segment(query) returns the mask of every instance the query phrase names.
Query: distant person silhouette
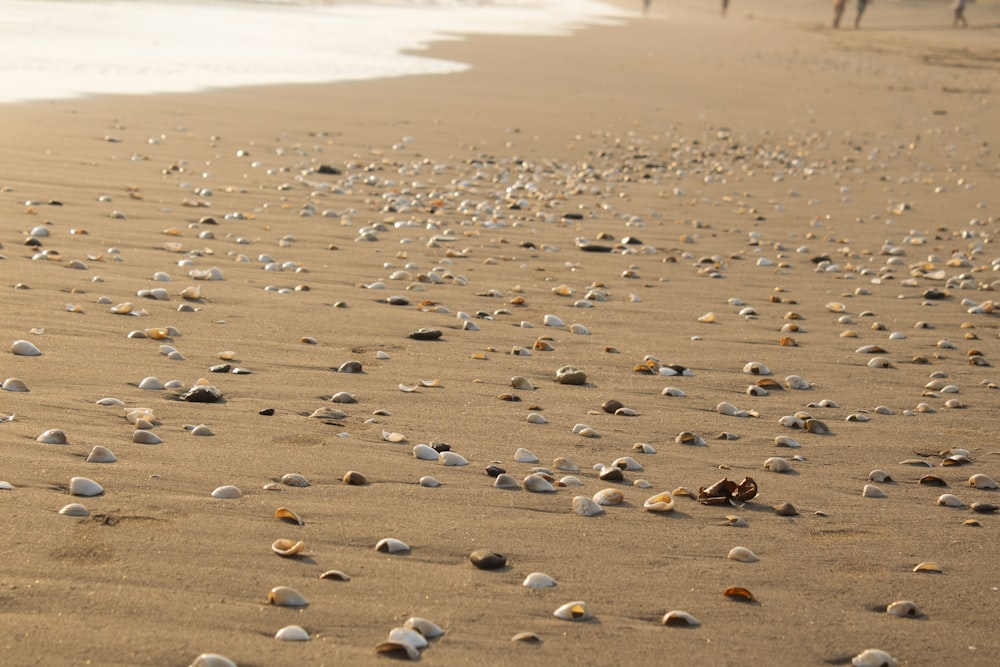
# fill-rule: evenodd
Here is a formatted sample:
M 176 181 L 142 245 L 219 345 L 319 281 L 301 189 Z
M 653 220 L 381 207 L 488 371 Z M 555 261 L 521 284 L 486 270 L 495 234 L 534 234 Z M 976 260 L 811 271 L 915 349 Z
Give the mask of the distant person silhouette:
M 860 28 L 861 19 L 867 7 L 874 0 L 857 0 L 857 10 L 856 17 L 854 23 L 854 28 L 856 29 Z
M 651 0 L 643 0 L 642 10 L 644 16 L 647 15 L 651 4 Z
M 967 0 L 955 0 L 953 7 L 953 12 L 954 16 L 953 23 L 953 27 L 958 27 L 960 26 L 964 28 L 968 26 L 964 13 L 967 4 Z
M 846 5 L 846 0 L 834 0 L 834 14 L 832 26 L 835 29 L 839 28 L 840 24 Z
M 722 0 L 722 9 L 721 11 L 723 19 L 726 16 L 729 4 L 729 0 Z

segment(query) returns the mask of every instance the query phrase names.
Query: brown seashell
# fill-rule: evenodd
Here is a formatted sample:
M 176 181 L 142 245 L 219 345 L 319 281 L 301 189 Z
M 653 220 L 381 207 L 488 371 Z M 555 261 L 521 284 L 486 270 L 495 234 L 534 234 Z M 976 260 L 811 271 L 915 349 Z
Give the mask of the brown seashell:
M 304 523 L 300 517 L 293 511 L 284 507 L 276 509 L 274 516 L 280 520 L 300 526 L 304 525 Z
M 357 486 L 363 486 L 368 484 L 367 477 L 361 473 L 353 470 L 345 473 L 342 479 L 345 484 Z
M 932 475 L 925 475 L 919 479 L 918 483 L 924 485 L 939 487 L 945 487 L 949 485 L 942 478 Z
M 723 595 L 733 600 L 749 603 L 752 602 L 756 602 L 756 599 L 752 593 L 747 589 L 743 587 L 734 586 L 726 589 L 723 593 Z
M 912 571 L 915 572 L 943 573 L 943 569 L 935 562 L 922 562 L 914 567 Z

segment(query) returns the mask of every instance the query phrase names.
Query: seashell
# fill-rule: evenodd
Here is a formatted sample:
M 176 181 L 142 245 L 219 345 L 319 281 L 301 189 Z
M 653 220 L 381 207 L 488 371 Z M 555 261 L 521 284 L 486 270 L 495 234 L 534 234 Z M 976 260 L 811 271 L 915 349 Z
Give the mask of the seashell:
M 506 474 L 500 474 L 496 477 L 493 487 L 499 489 L 507 490 L 522 489 L 521 485 L 513 476 Z M 553 491 L 555 490 L 553 486 Z
M 90 516 L 90 512 L 81 504 L 77 503 L 70 503 L 61 508 L 58 513 L 65 516 L 82 517 L 86 517 Z
M 530 588 L 544 588 L 557 586 L 557 581 L 548 575 L 540 572 L 532 572 L 524 579 L 523 586 Z
M 795 429 L 804 429 L 805 421 L 793 415 L 787 415 L 779 418 L 779 424 L 784 427 Z
M 304 596 L 296 590 L 286 586 L 278 586 L 271 589 L 268 594 L 268 603 L 276 606 L 291 607 L 301 607 L 308 606 L 308 603 Z
M 20 339 L 14 341 L 11 347 L 11 351 L 14 355 L 23 356 L 41 356 L 41 351 L 32 342 Z
M 535 463 L 539 462 L 539 458 L 526 448 L 518 448 L 514 455 L 514 460 L 521 463 Z
M 280 481 L 284 485 L 292 487 L 297 487 L 301 488 L 310 486 L 308 479 L 302 475 L 297 473 L 289 473 L 284 475 L 283 475 Z
M 456 452 L 448 451 L 444 451 L 439 453 L 438 459 L 443 466 L 463 466 L 468 465 L 469 461 Z
M 502 554 L 486 549 L 479 549 L 472 552 L 469 557 L 471 563 L 478 569 L 489 570 L 498 569 L 507 565 L 507 558 Z
M 530 632 L 520 632 L 511 637 L 512 642 L 538 645 L 543 642 L 542 638 L 537 634 Z
M 358 402 L 357 398 L 353 395 L 347 392 L 337 392 L 330 397 L 329 401 L 334 403 L 345 404 L 353 404 Z
M 407 643 L 417 649 L 424 649 L 429 645 L 427 639 L 417 631 L 403 627 L 396 627 L 391 630 L 388 637 L 388 641 L 393 642 Z
M 949 507 L 964 507 L 965 505 L 961 499 L 952 494 L 941 494 L 936 500 L 936 504 Z
M 738 546 L 730 550 L 727 555 L 727 559 L 747 563 L 757 562 L 759 559 L 755 553 L 746 547 Z
M 280 520 L 300 526 L 304 525 L 304 523 L 297 513 L 288 508 L 280 507 L 275 512 L 274 516 Z
M 656 450 L 650 445 L 646 443 L 636 443 L 632 446 L 632 450 L 640 453 L 647 454 L 655 454 Z
M 375 650 L 377 654 L 409 659 L 409 660 L 414 661 L 421 659 L 419 650 L 410 644 L 405 642 L 391 641 L 384 641 L 375 646 Z
M 29 392 L 29 388 L 25 382 L 17 378 L 6 378 L 2 385 L 2 389 L 12 392 L 23 393 Z
M 756 599 L 750 591 L 743 587 L 735 586 L 727 588 L 723 593 L 724 596 L 733 600 L 744 602 L 756 602 Z
M 528 423 L 539 424 L 545 424 L 549 421 L 542 415 L 536 412 L 532 412 L 527 415 L 526 420 Z
M 985 474 L 979 473 L 971 476 L 968 481 L 970 485 L 978 489 L 995 489 L 999 488 L 997 482 Z
M 523 390 L 533 390 L 534 388 L 530 381 L 526 378 L 522 376 L 514 376 L 511 380 L 511 386 L 516 389 Z
M 432 488 L 436 488 L 441 485 L 439 481 L 435 478 L 431 476 L 422 476 L 419 480 L 419 485 L 425 487 Z
M 587 608 L 585 601 L 575 601 L 564 604 L 554 611 L 554 616 L 563 620 L 574 621 L 584 621 L 593 617 Z
M 290 625 L 282 628 L 275 634 L 275 639 L 286 641 L 308 641 L 310 638 L 309 634 L 303 627 L 296 625 Z
M 393 538 L 383 538 L 375 545 L 375 550 L 384 553 L 409 553 L 411 550 L 410 546 L 400 540 Z
M 940 565 L 935 562 L 922 562 L 915 566 L 912 571 L 915 572 L 943 573 L 943 570 Z
M 202 437 L 214 435 L 213 431 L 205 424 L 199 424 L 190 429 L 190 433 L 194 436 L 198 436 Z
M 345 419 L 348 415 L 342 411 L 327 407 L 323 407 L 316 410 L 309 415 L 310 418 L 337 421 Z
M 107 406 L 123 406 L 126 404 L 119 399 L 111 397 L 104 397 L 95 402 L 97 404 Z
M 665 396 L 674 397 L 686 397 L 686 393 L 679 388 L 667 386 L 661 391 L 661 395 Z
M 712 323 L 716 322 L 716 315 L 712 312 L 708 312 L 697 318 L 697 321 L 703 323 Z
M 338 367 L 337 372 L 342 373 L 363 373 L 361 361 L 351 360 L 346 362 L 345 362 Z
M 440 453 L 428 445 L 424 444 L 418 444 L 413 448 L 412 453 L 413 457 L 422 460 L 438 460 Z
M 969 506 L 974 512 L 987 514 L 996 512 L 1000 508 L 996 505 L 990 503 L 982 502 L 976 502 Z
M 890 654 L 878 649 L 867 649 L 853 657 L 851 663 L 853 667 L 897 667 L 897 662 Z
M 807 390 L 813 387 L 805 378 L 798 375 L 790 375 L 785 378 L 785 386 L 791 389 L 800 390 Z
M 734 515 L 727 515 L 725 518 L 728 524 L 729 525 L 735 527 L 748 527 L 749 524 L 742 518 Z
M 579 323 L 575 323 L 569 326 L 570 332 L 577 335 L 590 335 L 590 330 L 584 325 Z
M 741 411 L 736 406 L 731 403 L 727 402 L 719 402 L 716 407 L 716 412 L 723 415 L 729 416 L 733 416 L 737 415 Z
M 941 478 L 937 476 L 931 475 L 925 475 L 918 480 L 918 484 L 926 485 L 931 486 L 944 487 L 948 486 L 946 482 Z
M 743 372 L 747 374 L 767 376 L 772 374 L 770 369 L 764 364 L 757 362 L 748 362 L 743 368 Z
M 675 443 L 694 446 L 704 446 L 707 444 L 703 437 L 692 432 L 688 431 L 681 431 L 675 438 Z
M 690 614 L 686 612 L 678 610 L 673 610 L 666 613 L 662 619 L 661 624 L 670 627 L 697 627 L 701 625 L 700 621 Z
M 138 387 L 145 390 L 162 390 L 165 388 L 162 382 L 157 378 L 153 376 L 149 376 L 139 382 Z
M 36 438 L 36 441 L 46 444 L 67 444 L 68 442 L 67 437 L 64 431 L 60 429 L 48 429 Z
M 829 435 L 831 432 L 828 426 L 820 420 L 810 418 L 804 420 L 805 430 L 810 433 L 822 435 Z
M 624 500 L 624 496 L 622 492 L 616 489 L 611 488 L 607 488 L 599 491 L 593 496 L 593 500 L 598 504 L 604 506 L 609 506 L 621 504 Z
M 91 497 L 102 495 L 104 491 L 100 484 L 88 478 L 82 477 L 74 477 L 70 479 L 69 489 L 69 493 L 74 496 Z
M 626 456 L 627 457 L 620 457 L 611 464 L 623 470 L 636 472 L 640 472 L 644 471 L 643 466 L 637 461 L 634 458 Z
M 879 469 L 871 471 L 868 476 L 868 479 L 873 482 L 880 483 L 891 482 L 893 481 L 889 473 Z
M 113 453 L 108 448 L 101 446 L 94 446 L 86 460 L 87 462 L 96 463 L 112 463 L 117 461 L 117 459 Z
M 763 465 L 763 468 L 772 472 L 780 473 L 789 472 L 793 470 L 792 466 L 788 460 L 782 457 L 771 457 L 766 459 Z
M 359 472 L 351 470 L 346 472 L 342 478 L 342 481 L 346 484 L 356 486 L 364 486 L 368 484 L 368 480 L 366 476 Z
M 291 557 L 297 555 L 305 549 L 305 543 L 301 541 L 297 541 L 290 539 L 281 538 L 272 543 L 271 548 L 273 552 L 282 557 Z
M 597 430 L 585 425 L 581 424 L 577 424 L 572 431 L 582 437 L 593 438 L 599 438 L 600 434 Z
M 554 467 L 557 469 L 568 472 L 578 472 L 579 468 L 575 462 L 571 459 L 559 457 L 553 460 Z
M 765 388 L 755 385 L 749 385 L 746 390 L 746 393 L 751 396 L 761 397 L 768 396 L 769 392 Z
M 323 572 L 320 576 L 321 579 L 329 579 L 337 581 L 347 582 L 351 579 L 349 575 L 339 570 L 328 570 Z
M 870 484 L 866 484 L 863 489 L 862 496 L 869 498 L 886 498 L 887 496 L 884 491 L 875 486 Z
M 606 481 L 620 481 L 624 480 L 623 470 L 615 466 L 601 466 L 599 474 L 599 479 Z
M 906 618 L 918 618 L 924 616 L 918 606 L 912 601 L 901 600 L 892 602 L 886 607 L 886 611 L 889 615 Z
M 784 502 L 771 507 L 778 516 L 797 516 L 799 513 L 792 503 Z
M 538 473 L 526 476 L 523 481 L 523 488 L 527 491 L 535 493 L 551 493 L 557 490 L 545 477 Z M 498 477 L 498 484 L 500 478 Z
M 800 448 L 801 446 L 799 442 L 789 436 L 779 436 L 774 439 L 775 446 L 781 447 L 792 448 Z
M 241 490 L 237 487 L 233 485 L 225 485 L 219 487 L 212 491 L 211 495 L 216 498 L 225 499 L 233 499 L 240 498 L 242 494 Z
M 563 366 L 556 371 L 555 378 L 558 383 L 569 385 L 585 385 L 587 377 L 585 372 L 573 366 Z
M 138 444 L 153 445 L 162 443 L 162 439 L 150 430 L 142 429 L 138 429 L 133 432 L 132 441 Z
M 236 663 L 223 655 L 212 653 L 204 653 L 196 657 L 194 661 L 189 667 L 237 667 Z
M 565 487 L 574 486 L 584 486 L 583 482 L 576 476 L 568 476 L 564 476 L 558 480 L 560 486 L 567 486 Z
M 646 511 L 655 512 L 666 512 L 674 509 L 674 500 L 670 493 L 666 492 L 661 492 L 644 500 L 643 507 Z
M 550 314 L 546 314 L 543 318 L 543 325 L 553 327 L 565 327 L 565 323 L 562 319 L 555 315 Z

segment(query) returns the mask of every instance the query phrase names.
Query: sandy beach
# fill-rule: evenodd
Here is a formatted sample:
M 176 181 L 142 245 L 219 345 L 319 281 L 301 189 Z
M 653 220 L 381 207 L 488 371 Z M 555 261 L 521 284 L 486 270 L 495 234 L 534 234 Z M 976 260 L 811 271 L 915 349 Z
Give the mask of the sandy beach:
M 0 106 L 1 380 L 29 391 L 0 391 L 3 532 L 0 665 L 189 665 L 208 652 L 247 666 L 386 664 L 375 648 L 410 617 L 428 618 L 444 630 L 417 657 L 427 665 L 848 665 L 866 649 L 880 649 L 899 665 L 993 665 L 1000 650 L 997 489 L 975 488 L 1000 478 L 996 417 L 1000 402 L 1000 254 L 996 247 L 1000 183 L 998 94 L 1000 3 L 981 0 L 968 8 L 969 29 L 953 30 L 948 4 L 874 3 L 859 30 L 830 30 L 829 3 L 734 2 L 724 20 L 714 3 L 653 3 L 650 15 L 561 37 L 478 37 L 435 45 L 429 54 L 472 64 L 466 73 L 326 85 L 275 86 L 160 96 L 124 96 Z M 722 505 L 698 502 L 699 488 L 748 477 L 756 480 L 756 496 Z M 550 493 L 495 488 L 489 465 L 521 482 L 540 467 L 556 486 Z M 573 501 L 607 489 L 622 496 L 596 517 L 575 514 Z M 444 443 L 469 463 L 451 466 L 413 454 Z M 284 585 L 309 602 L 296 609 L 269 604 L 269 591 Z M 468 559 L 479 548 L 504 554 L 506 566 L 483 571 Z M 553 612 L 570 601 L 584 601 L 589 619 L 564 621 Z M 182 400 L 200 381 L 220 391 L 215 404 Z M 76 476 L 98 482 L 103 494 L 77 498 L 68 491 Z M 305 542 L 304 551 L 286 559 L 271 549 L 279 538 Z M 555 371 L 569 365 L 585 372 L 585 384 L 559 384 Z M 276 641 L 275 632 L 293 624 L 306 629 L 309 641 Z M 644 501 L 669 492 L 672 511 L 646 512 Z M 136 419 L 143 419 L 160 444 L 135 443 Z M 671 610 L 688 612 L 699 626 L 663 625 Z M 383 537 L 407 543 L 408 554 L 376 551 Z M 555 587 L 524 587 L 533 571 L 552 576 Z M 898 600 L 915 603 L 914 618 L 886 613 Z M 87 462 L 95 445 L 112 450 L 114 463 Z M 755 563 L 726 558 L 739 545 L 756 554 Z M 65 432 L 65 445 L 38 441 L 51 428 Z M 293 509 L 303 526 L 276 519 L 277 508 Z M 18 339 L 37 347 L 37 357 L 12 353 Z M 225 484 L 241 489 L 238 499 L 211 496 Z M 85 506 L 88 517 L 59 514 L 71 502 Z M 348 470 L 364 474 L 363 486 L 342 481 Z M 423 328 L 441 332 L 433 341 L 409 336 Z M 304 488 L 281 482 L 290 473 L 309 480 Z M 601 479 L 618 460 L 622 479 Z M 743 586 L 754 600 L 722 594 Z M 142 390 L 146 377 L 172 387 Z M 525 631 L 540 641 L 511 641 Z

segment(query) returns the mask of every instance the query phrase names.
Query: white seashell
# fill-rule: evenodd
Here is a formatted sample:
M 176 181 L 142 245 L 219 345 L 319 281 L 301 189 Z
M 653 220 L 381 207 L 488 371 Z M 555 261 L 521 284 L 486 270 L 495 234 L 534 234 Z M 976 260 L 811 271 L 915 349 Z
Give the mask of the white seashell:
M 97 404 L 107 406 L 123 406 L 126 404 L 119 399 L 111 397 L 104 397 L 95 402 Z
M 410 617 L 403 625 L 404 628 L 418 632 L 422 637 L 429 640 L 442 636 L 445 632 L 442 628 L 433 622 L 421 617 Z
M 406 642 L 384 641 L 375 646 L 376 653 L 381 655 L 383 654 L 399 658 L 404 657 L 409 660 L 414 661 L 420 660 L 420 652 L 417 648 Z
M 90 516 L 90 512 L 81 504 L 77 503 L 71 503 L 60 509 L 58 513 L 65 516 L 84 517 Z
M 636 443 L 632 446 L 632 450 L 645 454 L 651 455 L 656 453 L 655 448 L 650 445 L 646 443 Z
M 47 444 L 67 444 L 67 437 L 64 431 L 60 429 L 48 429 L 36 438 L 36 441 Z
M 375 550 L 384 553 L 409 553 L 411 550 L 410 546 L 400 540 L 393 538 L 383 538 L 375 545 Z
M 573 334 L 582 335 L 589 335 L 590 331 L 587 327 L 579 323 L 575 323 L 570 326 L 570 330 Z
M 574 429 L 574 432 L 582 437 L 593 438 L 599 438 L 600 434 L 597 430 L 592 428 L 588 426 L 586 426 L 579 430 Z
M 746 547 L 738 546 L 730 550 L 727 555 L 727 559 L 747 563 L 757 562 L 759 559 L 755 553 Z
M 275 634 L 275 639 L 286 641 L 307 641 L 311 638 L 309 634 L 303 627 L 296 625 L 290 625 L 282 628 Z
M 535 463 L 539 462 L 539 458 L 526 448 L 518 448 L 514 455 L 514 460 L 521 463 Z
M 679 388 L 667 386 L 661 391 L 661 395 L 665 396 L 674 397 L 685 397 L 686 393 Z
M 740 411 L 734 404 L 727 402 L 719 402 L 716 407 L 716 412 L 723 415 L 730 416 L 734 416 Z
M 862 496 L 869 498 L 885 498 L 887 497 L 886 493 L 876 486 L 870 484 L 866 484 L 863 489 Z
M 162 390 L 166 387 L 159 379 L 153 376 L 150 376 L 143 379 L 138 385 L 139 389 L 150 390 Z
M 535 572 L 528 574 L 522 585 L 529 588 L 544 588 L 557 586 L 557 582 L 549 575 L 539 572 Z
M 233 485 L 225 485 L 219 487 L 212 491 L 211 495 L 216 498 L 225 499 L 231 499 L 240 498 L 242 494 L 241 490 L 237 487 Z
M 965 503 L 958 497 L 952 494 L 943 494 L 937 498 L 936 503 L 939 505 L 950 507 L 964 507 Z
M 8 482 L 4 481 L 0 481 L 0 490 L 13 490 L 14 487 Z
M 272 543 L 271 548 L 273 552 L 282 557 L 292 557 L 302 552 L 307 547 L 303 541 L 298 541 L 283 538 L 279 539 Z
M 75 496 L 88 497 L 98 496 L 104 493 L 103 487 L 96 482 L 88 478 L 82 477 L 73 477 L 70 481 L 69 490 L 70 494 Z
M 878 469 L 872 470 L 869 474 L 868 479 L 873 482 L 879 483 L 883 483 L 891 480 L 891 476 L 885 471 Z
M 349 404 L 357 403 L 358 402 L 355 396 L 347 392 L 337 392 L 331 396 L 329 400 L 334 403 Z
M 162 439 L 150 430 L 138 429 L 133 432 L 132 441 L 139 444 L 153 445 L 162 443 Z
M 892 656 L 884 651 L 877 649 L 867 649 L 853 657 L 851 663 L 853 667 L 897 667 L 898 663 Z
M 569 487 L 571 486 L 575 487 L 584 485 L 582 481 L 578 477 L 570 475 L 566 475 L 559 479 L 560 485 Z
M 428 445 L 424 444 L 417 444 L 412 451 L 412 455 L 419 460 L 438 460 L 439 456 L 439 452 Z
M 552 493 L 556 491 L 556 488 L 547 480 L 539 474 L 531 474 L 524 478 L 523 483 L 523 488 L 527 491 L 535 493 Z
M 17 378 L 8 378 L 2 383 L 2 388 L 7 391 L 21 393 L 29 392 L 29 388 L 25 382 Z
M 763 466 L 765 470 L 770 470 L 771 472 L 782 473 L 792 471 L 793 469 L 789 461 L 782 457 L 771 457 L 766 459 Z
M 431 476 L 422 476 L 419 480 L 419 485 L 425 487 L 431 488 L 435 488 L 440 486 L 440 482 L 435 478 Z
M 427 647 L 428 643 L 427 639 L 423 637 L 420 633 L 415 630 L 402 627 L 396 627 L 389 632 L 388 641 L 410 645 L 419 650 Z
M 532 412 L 528 414 L 526 419 L 528 423 L 539 424 L 545 424 L 549 421 L 542 415 L 536 412 Z
M 774 441 L 776 446 L 780 447 L 793 448 L 800 448 L 801 446 L 799 442 L 793 438 L 789 436 L 777 436 Z
M 310 486 L 308 479 L 302 475 L 297 473 L 289 473 L 282 476 L 281 483 L 287 486 L 302 488 Z
M 677 610 L 673 610 L 665 614 L 661 622 L 664 626 L 683 627 L 697 627 L 701 625 L 700 621 L 687 612 Z
M 624 496 L 622 492 L 613 488 L 606 488 L 597 492 L 593 497 L 594 502 L 602 506 L 609 506 L 621 504 L 624 500 Z
M 561 606 L 554 612 L 554 616 L 563 620 L 576 621 L 584 621 L 593 617 L 587 608 L 585 601 L 573 601 L 565 604 Z
M 543 323 L 545 326 L 556 327 L 564 327 L 565 325 L 562 319 L 557 316 L 550 314 L 546 314 L 543 319 Z
M 501 474 L 496 477 L 493 487 L 499 489 L 511 490 L 515 489 L 520 490 L 521 486 L 513 476 L 506 474 Z
M 19 339 L 14 341 L 11 347 L 11 351 L 14 355 L 23 356 L 41 356 L 41 350 L 29 341 Z
M 627 471 L 641 472 L 645 470 L 642 465 L 632 457 L 626 456 L 625 457 L 621 457 L 613 461 L 612 465 Z
M 997 489 L 998 485 L 996 481 L 984 474 L 979 473 L 971 476 L 968 481 L 970 485 L 978 489 Z
M 108 448 L 101 446 L 94 446 L 86 460 L 87 462 L 96 463 L 112 463 L 117 461 L 116 456 Z
M 303 607 L 309 605 L 304 596 L 296 590 L 286 586 L 278 586 L 270 590 L 268 596 L 268 602 L 276 606 L 293 607 Z
M 790 375 L 785 378 L 785 383 L 788 388 L 798 390 L 806 390 L 811 388 L 812 386 L 809 382 L 799 375 Z
M 652 488 L 652 484 L 648 480 L 642 479 L 637 479 L 633 481 L 633 485 L 637 488 L 646 489 Z
M 189 667 L 237 667 L 236 663 L 228 658 L 219 654 L 211 653 L 206 653 L 198 656 L 195 660 Z
M 891 362 L 887 357 L 882 356 L 874 357 L 867 362 L 867 366 L 870 368 L 892 368 L 893 366 Z
M 533 390 L 534 388 L 530 381 L 526 378 L 522 376 L 514 376 L 511 380 L 511 384 L 513 388 L 521 390 Z
M 779 419 L 779 424 L 785 427 L 795 429 L 804 429 L 805 425 L 804 420 L 792 415 L 786 415 Z
M 666 512 L 674 509 L 674 500 L 670 493 L 666 492 L 661 492 L 645 500 L 643 506 L 645 510 L 653 512 Z
M 210 436 L 214 435 L 213 431 L 206 425 L 200 424 L 193 427 L 190 431 L 192 436 Z
M 768 376 L 772 374 L 770 369 L 765 364 L 758 362 L 748 362 L 743 368 L 743 373 L 764 376 Z
M 438 457 L 441 464 L 445 466 L 463 466 L 468 465 L 469 462 L 464 457 L 457 453 L 452 451 L 446 451 L 440 453 Z
M 383 429 L 382 434 L 382 439 L 387 442 L 394 443 L 404 443 L 407 439 L 403 433 L 384 431 Z
M 922 612 L 914 602 L 905 600 L 891 602 L 887 607 L 886 612 L 890 615 L 905 618 L 918 618 L 922 616 Z
M 557 457 L 553 462 L 556 469 L 568 472 L 578 472 L 579 468 L 575 462 L 571 459 L 561 457 Z

